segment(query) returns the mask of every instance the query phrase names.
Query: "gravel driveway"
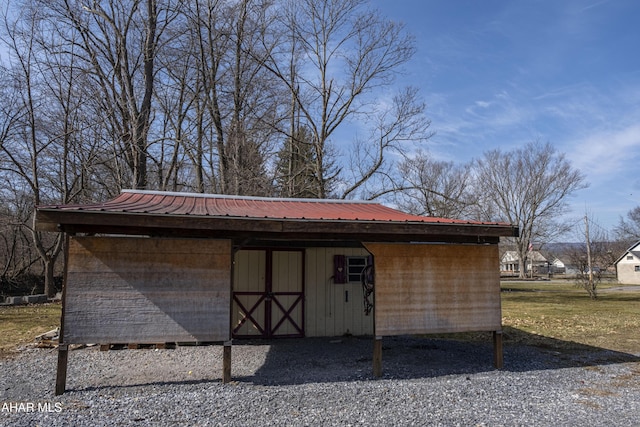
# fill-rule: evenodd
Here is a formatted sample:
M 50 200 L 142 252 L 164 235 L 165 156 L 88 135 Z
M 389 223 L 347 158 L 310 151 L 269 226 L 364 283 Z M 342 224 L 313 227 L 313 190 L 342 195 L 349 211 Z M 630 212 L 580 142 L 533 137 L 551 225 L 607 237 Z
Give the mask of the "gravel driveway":
M 0 425 L 25 426 L 102 425 L 106 426 L 129 425 L 150 426 L 175 425 L 196 426 L 219 425 L 257 426 L 268 425 L 347 425 L 540 426 L 640 426 L 640 355 L 630 355 L 594 348 L 566 353 L 549 348 L 534 348 L 505 342 L 505 369 L 498 371 L 492 368 L 492 347 L 489 339 L 482 343 L 403 337 L 385 338 L 383 342 L 383 379 L 372 378 L 372 339 L 351 338 L 284 340 L 272 342 L 234 342 L 232 358 L 232 384 L 221 384 L 222 346 L 181 347 L 161 350 L 152 349 L 100 351 L 95 347 L 71 351 L 69 357 L 67 391 L 63 396 L 54 396 L 56 349 L 25 349 L 14 358 L 1 360 L 0 395 Z

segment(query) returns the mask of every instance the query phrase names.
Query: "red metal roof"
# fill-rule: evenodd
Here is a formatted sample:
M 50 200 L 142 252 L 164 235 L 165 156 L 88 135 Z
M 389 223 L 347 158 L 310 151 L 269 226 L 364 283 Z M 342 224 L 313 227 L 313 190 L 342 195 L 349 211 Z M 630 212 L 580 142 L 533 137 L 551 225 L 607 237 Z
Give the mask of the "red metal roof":
M 251 197 L 190 193 L 182 193 L 136 190 L 123 190 L 119 196 L 107 202 L 94 204 L 44 206 L 39 209 L 52 209 L 64 211 L 73 211 L 159 215 L 184 216 L 266 219 L 292 219 L 299 220 L 411 222 L 455 224 L 504 225 L 502 224 L 419 216 L 407 214 L 374 202 L 351 201 L 324 199 L 294 199 Z

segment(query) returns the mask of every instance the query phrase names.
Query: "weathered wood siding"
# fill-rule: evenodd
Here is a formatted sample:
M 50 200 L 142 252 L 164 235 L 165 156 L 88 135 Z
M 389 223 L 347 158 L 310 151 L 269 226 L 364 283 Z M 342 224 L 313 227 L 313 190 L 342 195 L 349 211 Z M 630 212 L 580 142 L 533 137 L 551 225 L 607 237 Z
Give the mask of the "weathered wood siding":
M 360 283 L 335 284 L 332 279 L 333 273 L 333 255 L 358 256 L 366 256 L 370 254 L 363 248 L 308 248 L 306 252 L 306 287 L 305 291 L 306 299 L 305 319 L 306 335 L 310 337 L 329 336 L 340 336 L 345 334 L 362 335 L 373 335 L 373 312 L 368 316 L 364 316 L 362 287 Z
M 227 240 L 137 238 L 130 237 L 70 237 L 65 294 L 63 340 L 66 344 L 79 343 L 151 343 L 202 341 L 221 341 L 229 339 L 230 300 L 231 246 Z
M 498 245 L 397 244 L 365 243 L 366 248 L 375 255 L 375 336 L 407 334 L 440 333 L 471 331 L 493 331 L 501 329 L 501 314 Z

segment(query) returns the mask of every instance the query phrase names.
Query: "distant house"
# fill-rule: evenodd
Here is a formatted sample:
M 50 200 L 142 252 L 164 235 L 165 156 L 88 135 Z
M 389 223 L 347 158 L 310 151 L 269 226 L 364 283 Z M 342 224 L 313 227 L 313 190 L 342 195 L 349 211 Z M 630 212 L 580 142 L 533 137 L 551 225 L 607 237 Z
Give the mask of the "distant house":
M 569 261 L 556 257 L 554 257 L 551 263 L 550 267 L 551 273 L 556 274 L 575 275 L 579 273 L 580 269 L 576 265 L 569 263 Z
M 538 251 L 530 251 L 527 256 L 525 270 L 527 272 L 541 273 L 545 274 L 548 272 L 549 264 L 546 258 Z M 501 258 L 500 269 L 502 274 L 519 274 L 519 256 L 517 251 L 506 251 Z
M 625 252 L 615 263 L 618 281 L 620 284 L 640 284 L 640 241 L 638 241 Z

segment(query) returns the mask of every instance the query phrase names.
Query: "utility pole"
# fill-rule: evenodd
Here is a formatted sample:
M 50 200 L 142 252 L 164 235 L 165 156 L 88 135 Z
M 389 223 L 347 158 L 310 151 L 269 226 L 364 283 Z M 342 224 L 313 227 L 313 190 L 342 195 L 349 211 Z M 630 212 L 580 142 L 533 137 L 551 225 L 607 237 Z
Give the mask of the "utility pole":
M 585 220 L 585 232 L 586 238 L 587 258 L 588 278 L 588 282 L 589 292 L 591 293 L 593 286 L 593 273 L 592 269 L 591 250 L 590 245 L 589 226 L 589 222 L 588 217 L 586 214 L 584 218 Z

